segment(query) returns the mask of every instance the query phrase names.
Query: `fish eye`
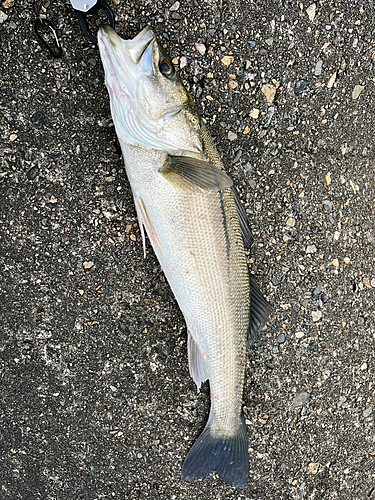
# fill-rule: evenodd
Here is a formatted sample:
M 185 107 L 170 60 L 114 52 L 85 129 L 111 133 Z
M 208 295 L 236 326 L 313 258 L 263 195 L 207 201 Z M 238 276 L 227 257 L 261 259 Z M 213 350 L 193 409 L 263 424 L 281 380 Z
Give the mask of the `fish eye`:
M 170 60 L 166 59 L 165 59 L 160 63 L 159 67 L 160 71 L 165 77 L 169 78 L 173 77 L 175 73 L 175 69 L 173 64 Z

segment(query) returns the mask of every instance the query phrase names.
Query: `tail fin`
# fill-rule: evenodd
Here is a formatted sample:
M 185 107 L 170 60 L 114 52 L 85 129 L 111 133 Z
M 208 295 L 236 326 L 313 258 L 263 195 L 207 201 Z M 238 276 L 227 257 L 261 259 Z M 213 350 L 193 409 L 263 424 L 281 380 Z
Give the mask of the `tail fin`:
M 212 435 L 211 428 L 211 417 L 207 423 L 205 428 L 189 452 L 183 464 L 182 471 L 182 479 L 186 481 L 190 481 L 205 477 L 214 469 L 226 483 L 237 488 L 241 489 L 245 487 L 247 481 L 249 464 L 246 430 L 244 418 L 242 418 L 242 424 L 234 436 L 222 436 L 216 437 Z

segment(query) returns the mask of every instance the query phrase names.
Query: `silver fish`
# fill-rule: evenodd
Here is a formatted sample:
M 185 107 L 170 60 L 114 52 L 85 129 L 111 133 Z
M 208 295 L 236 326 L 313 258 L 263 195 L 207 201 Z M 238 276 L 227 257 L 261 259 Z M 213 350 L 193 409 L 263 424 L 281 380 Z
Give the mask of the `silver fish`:
M 268 317 L 269 307 L 248 270 L 243 243 L 251 244 L 252 238 L 246 214 L 226 173 L 219 155 L 191 97 L 183 85 L 171 61 L 157 41 L 153 32 L 148 26 L 132 40 L 123 40 L 109 26 L 102 26 L 98 34 L 99 49 L 105 72 L 105 81 L 110 97 L 111 112 L 122 151 L 126 170 L 133 194 L 145 251 L 145 229 L 185 319 L 188 331 L 188 356 L 190 373 L 197 386 L 209 379 L 211 396 L 211 412 L 205 428 L 187 455 L 182 468 L 182 479 L 188 481 L 199 479 L 215 470 L 226 483 L 242 489 L 246 485 L 248 474 L 248 452 L 246 431 L 242 410 L 242 400 L 245 366 L 246 342 L 254 339 Z

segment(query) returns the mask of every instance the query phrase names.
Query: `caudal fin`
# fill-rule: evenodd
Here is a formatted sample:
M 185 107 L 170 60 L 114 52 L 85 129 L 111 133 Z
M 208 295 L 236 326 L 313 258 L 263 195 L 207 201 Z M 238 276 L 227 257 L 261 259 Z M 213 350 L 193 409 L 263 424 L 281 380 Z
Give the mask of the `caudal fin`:
M 211 429 L 211 419 L 209 419 L 204 430 L 190 450 L 183 464 L 182 471 L 182 479 L 186 481 L 193 481 L 207 476 L 211 471 L 215 470 L 226 483 L 237 488 L 243 489 L 247 483 L 249 463 L 246 430 L 244 419 L 237 433 L 233 436 L 223 436 L 217 437 L 213 436 Z

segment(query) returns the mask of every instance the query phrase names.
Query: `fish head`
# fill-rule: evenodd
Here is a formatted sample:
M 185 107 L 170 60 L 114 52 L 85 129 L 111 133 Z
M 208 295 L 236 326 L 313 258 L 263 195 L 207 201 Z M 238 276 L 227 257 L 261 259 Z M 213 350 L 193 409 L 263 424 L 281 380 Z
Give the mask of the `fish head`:
M 113 29 L 106 25 L 100 27 L 98 34 L 98 43 L 105 72 L 105 81 L 110 97 L 112 116 L 120 142 L 170 151 L 185 149 L 201 152 L 199 116 L 192 99 L 180 80 L 172 62 L 159 43 L 150 27 L 144 28 L 134 39 L 123 40 Z

